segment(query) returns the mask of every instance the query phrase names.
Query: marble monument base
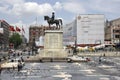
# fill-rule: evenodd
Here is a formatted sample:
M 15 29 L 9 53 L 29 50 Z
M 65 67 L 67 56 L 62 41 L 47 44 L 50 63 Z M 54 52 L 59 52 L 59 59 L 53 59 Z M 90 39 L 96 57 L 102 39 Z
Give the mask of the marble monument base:
M 58 59 L 63 58 L 67 58 L 67 53 L 63 48 L 63 31 L 61 30 L 46 30 L 45 32 L 44 43 L 44 47 L 43 52 L 42 50 L 39 54 L 40 59 L 47 58 L 55 59 L 60 58 Z
M 62 49 L 46 49 L 48 50 L 44 49 L 43 52 L 44 53 L 39 54 L 39 57 L 42 58 L 67 58 L 67 52 Z

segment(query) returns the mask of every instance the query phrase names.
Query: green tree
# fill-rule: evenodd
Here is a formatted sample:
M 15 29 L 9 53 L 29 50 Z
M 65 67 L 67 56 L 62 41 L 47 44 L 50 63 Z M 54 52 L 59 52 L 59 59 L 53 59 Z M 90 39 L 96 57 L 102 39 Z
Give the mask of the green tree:
M 14 33 L 9 39 L 9 42 L 14 44 L 14 48 L 18 48 L 19 44 L 20 46 L 22 42 L 22 39 L 18 33 Z

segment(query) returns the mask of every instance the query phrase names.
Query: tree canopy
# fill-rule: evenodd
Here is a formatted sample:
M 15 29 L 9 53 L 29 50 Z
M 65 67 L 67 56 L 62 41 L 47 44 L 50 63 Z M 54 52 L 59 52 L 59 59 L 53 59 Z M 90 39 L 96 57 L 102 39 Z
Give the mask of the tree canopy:
M 22 42 L 22 39 L 18 33 L 14 33 L 9 39 L 9 42 L 14 44 L 14 48 L 18 48 L 19 44 L 20 46 Z

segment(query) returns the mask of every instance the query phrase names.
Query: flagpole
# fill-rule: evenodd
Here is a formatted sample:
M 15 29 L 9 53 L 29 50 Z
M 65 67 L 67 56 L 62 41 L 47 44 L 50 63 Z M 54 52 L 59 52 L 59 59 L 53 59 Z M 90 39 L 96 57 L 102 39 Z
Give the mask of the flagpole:
M 17 33 L 16 32 L 16 26 L 15 24 L 13 34 Z
M 22 37 L 23 35 L 23 30 L 22 31 Z M 22 24 L 22 29 L 23 29 L 23 25 Z
M 22 36 L 24 31 L 25 34 L 25 32 L 22 24 Z

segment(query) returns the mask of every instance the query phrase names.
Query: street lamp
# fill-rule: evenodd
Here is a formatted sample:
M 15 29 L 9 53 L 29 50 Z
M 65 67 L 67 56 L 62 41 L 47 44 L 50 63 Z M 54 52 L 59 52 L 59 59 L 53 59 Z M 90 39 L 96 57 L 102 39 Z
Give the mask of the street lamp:
M 35 48 L 35 38 L 33 38 L 32 49 L 32 56 L 34 54 Z
M 74 44 L 75 46 L 73 50 L 73 54 L 76 55 L 77 53 L 77 39 L 75 35 L 74 40 L 75 41 Z

